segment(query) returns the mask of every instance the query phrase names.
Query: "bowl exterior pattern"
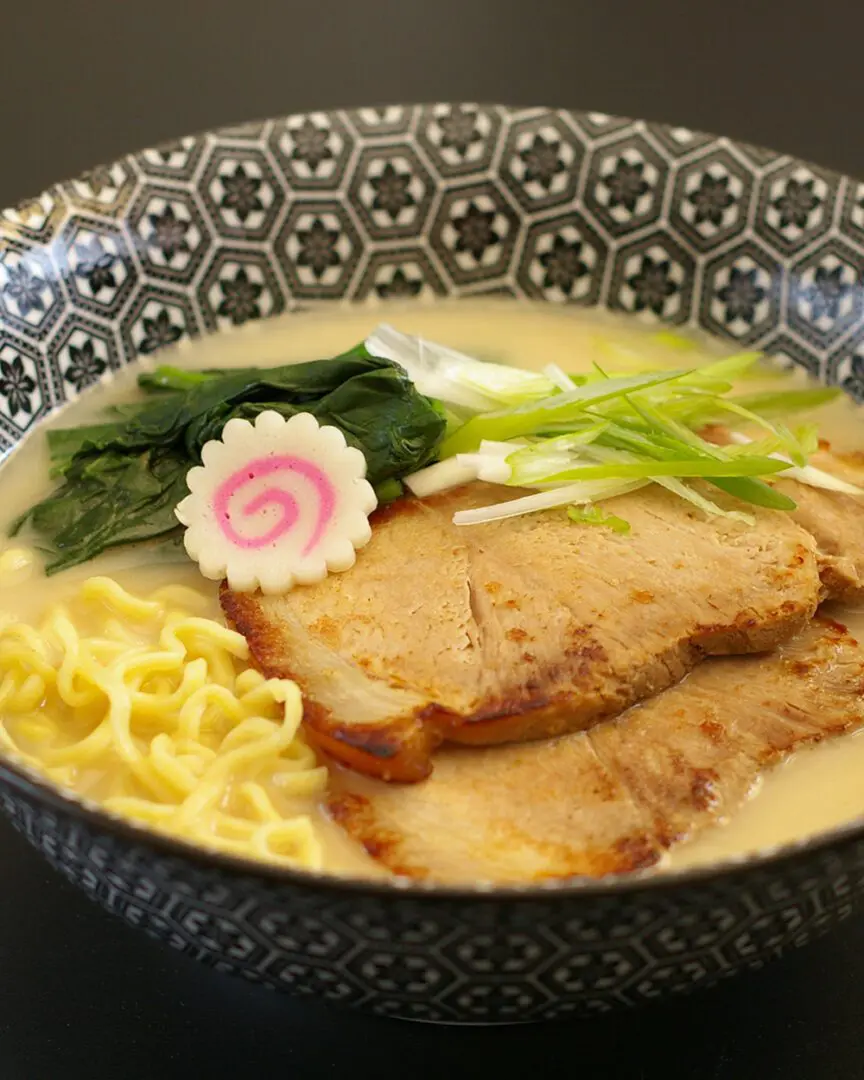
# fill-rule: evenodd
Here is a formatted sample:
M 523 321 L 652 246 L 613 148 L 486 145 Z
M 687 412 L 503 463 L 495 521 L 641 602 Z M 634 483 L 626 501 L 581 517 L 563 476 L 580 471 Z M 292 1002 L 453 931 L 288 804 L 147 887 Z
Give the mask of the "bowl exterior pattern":
M 182 859 L 120 837 L 49 807 L 17 785 L 0 791 L 0 804 L 16 826 L 63 874 L 106 909 L 202 963 L 274 989 L 367 1009 L 379 1015 L 448 1023 L 511 1023 L 590 1015 L 711 984 L 742 969 L 754 968 L 816 937 L 850 914 L 864 887 L 864 839 L 798 857 L 771 868 L 752 868 L 691 885 L 581 895 L 575 893 L 506 900 L 336 889 L 315 883 L 269 881 Z
M 747 347 L 764 348 L 864 399 L 864 185 L 780 154 L 705 134 L 601 114 L 466 104 L 376 108 L 286 117 L 184 138 L 94 170 L 0 214 L 0 455 L 13 447 L 46 414 L 133 359 L 174 343 L 312 304 L 499 295 L 633 312 L 662 323 L 703 328 Z M 864 875 L 864 842 L 853 838 L 772 864 L 693 882 L 604 893 L 566 891 L 510 900 L 357 890 L 220 869 L 91 820 L 0 763 L 0 806 L 57 867 L 106 907 L 199 959 L 271 986 L 365 1006 L 383 1014 L 449 1021 L 509 1021 L 588 1013 L 709 982 L 807 939 L 850 912 Z

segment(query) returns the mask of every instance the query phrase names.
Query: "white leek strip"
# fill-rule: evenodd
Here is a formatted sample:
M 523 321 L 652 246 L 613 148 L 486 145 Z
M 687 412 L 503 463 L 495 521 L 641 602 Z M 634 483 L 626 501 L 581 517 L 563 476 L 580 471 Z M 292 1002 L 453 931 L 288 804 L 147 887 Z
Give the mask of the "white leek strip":
M 654 482 L 665 488 L 674 494 L 698 507 L 705 513 L 712 516 L 718 516 L 738 521 L 751 526 L 755 525 L 755 519 L 752 515 L 738 511 L 729 511 L 725 510 L 681 480 L 671 477 L 655 477 Z
M 782 477 L 794 479 L 811 487 L 853 495 L 864 495 L 864 489 L 832 475 L 811 465 L 800 467 L 794 465 L 781 473 Z M 737 444 L 744 444 L 754 441 L 740 432 L 730 431 L 730 439 Z M 784 461 L 790 461 L 787 456 L 775 453 L 768 456 Z
M 477 411 L 484 411 L 493 407 L 496 403 L 487 396 L 453 381 L 447 368 L 477 362 L 445 347 L 426 342 L 421 338 L 401 333 L 388 324 L 380 324 L 365 341 L 366 348 L 371 355 L 397 363 L 402 366 L 420 392 L 449 404 Z
M 841 479 L 815 467 L 809 465 L 802 467 L 794 466 L 780 474 L 783 477 L 790 477 L 812 487 L 853 495 L 864 495 L 864 489 Z
M 477 467 L 460 464 L 457 458 L 450 458 L 429 466 L 403 478 L 403 483 L 418 498 L 427 497 L 478 479 Z
M 485 482 L 505 485 L 511 478 L 512 470 L 507 458 L 527 445 L 522 439 L 509 442 L 490 440 L 482 440 L 477 452 L 456 455 L 456 460 L 467 468 L 476 468 L 478 480 Z
M 456 456 L 456 462 L 468 469 L 472 468 L 476 470 L 476 478 L 487 483 L 505 484 L 510 479 L 512 470 L 504 458 L 478 452 L 469 454 L 461 454 Z
M 478 451 L 474 453 L 457 455 L 457 459 L 464 465 L 477 467 L 477 479 L 485 482 L 503 484 L 510 481 L 513 471 L 508 460 L 513 453 L 528 446 L 523 439 L 510 442 L 490 440 L 482 440 Z
M 483 440 L 477 452 L 458 455 L 427 467 L 404 478 L 403 482 L 416 497 L 426 497 L 476 480 L 500 484 L 506 483 L 510 478 L 512 471 L 506 460 L 511 454 L 527 445 L 524 441 L 502 442 Z
M 515 452 L 519 450 L 527 448 L 530 444 L 522 439 L 515 439 L 511 441 L 500 441 L 483 439 L 480 444 L 479 453 L 497 456 L 505 459 Z
M 627 493 L 647 485 L 651 481 L 645 480 L 617 481 L 602 480 L 575 483 L 492 505 L 456 512 L 452 520 L 455 525 L 472 525 L 519 516 L 567 505 L 581 505 Z
M 542 374 L 506 365 L 480 361 L 440 344 L 400 332 L 388 324 L 380 324 L 366 340 L 365 345 L 370 354 L 396 363 L 403 367 L 420 392 L 450 405 L 481 412 L 505 405 L 513 405 L 528 401 L 544 399 L 557 391 L 557 386 Z
M 577 388 L 577 383 L 558 365 L 554 363 L 550 363 L 543 368 L 542 373 L 551 382 L 564 392 L 568 392 Z

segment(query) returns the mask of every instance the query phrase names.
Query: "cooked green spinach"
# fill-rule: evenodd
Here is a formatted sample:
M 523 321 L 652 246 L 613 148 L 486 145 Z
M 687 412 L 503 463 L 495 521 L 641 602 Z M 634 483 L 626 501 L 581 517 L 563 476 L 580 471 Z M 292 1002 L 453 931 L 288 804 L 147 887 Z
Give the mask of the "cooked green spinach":
M 400 478 L 434 461 L 445 430 L 446 418 L 440 404 L 420 394 L 401 367 L 373 356 L 361 344 L 338 357 L 270 368 L 190 371 L 166 365 L 139 376 L 138 383 L 147 400 L 113 407 L 104 423 L 50 431 L 48 439 L 52 476 L 62 481 L 50 496 L 33 506 L 12 525 L 13 536 L 26 526 L 37 535 L 49 554 L 45 567 L 48 574 L 88 561 L 110 547 L 148 540 L 175 539 L 180 529 L 173 510 L 186 493 L 186 471 L 200 462 L 203 444 L 219 437 L 229 418 L 252 420 L 264 410 L 275 410 L 285 417 L 310 411 L 321 423 L 340 427 L 348 443 L 365 453 L 368 479 L 385 502 L 401 494 Z

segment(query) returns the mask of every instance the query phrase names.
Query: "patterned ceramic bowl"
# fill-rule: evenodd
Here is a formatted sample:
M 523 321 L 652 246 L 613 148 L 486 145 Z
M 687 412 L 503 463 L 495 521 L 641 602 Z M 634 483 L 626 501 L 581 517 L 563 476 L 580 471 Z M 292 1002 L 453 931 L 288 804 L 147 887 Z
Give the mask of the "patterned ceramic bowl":
M 668 323 L 699 326 L 743 345 L 765 347 L 861 398 L 864 394 L 864 185 L 781 155 L 713 136 L 593 113 L 442 104 L 309 114 L 224 129 L 135 154 L 55 188 L 0 215 L 0 447 L 10 448 L 49 412 L 105 373 L 170 343 L 316 301 L 380 303 L 392 298 L 501 294 L 647 313 Z M 24 770 L 0 762 L 0 803 L 15 825 L 65 874 L 109 910 L 213 967 L 280 989 L 365 1007 L 380 1014 L 450 1022 L 510 1022 L 590 1013 L 711 982 L 803 943 L 850 913 L 864 886 L 864 827 L 705 872 L 484 892 L 353 882 L 285 871 L 203 852 L 148 834 L 49 789 Z

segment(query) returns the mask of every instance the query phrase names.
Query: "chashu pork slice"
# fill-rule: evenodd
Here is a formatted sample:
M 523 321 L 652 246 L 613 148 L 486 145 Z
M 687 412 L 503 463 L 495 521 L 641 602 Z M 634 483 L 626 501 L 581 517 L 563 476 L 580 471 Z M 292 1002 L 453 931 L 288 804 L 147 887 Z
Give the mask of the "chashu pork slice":
M 397 874 L 444 883 L 502 882 L 521 883 L 574 876 L 596 877 L 650 867 L 669 847 L 732 813 L 747 796 L 761 772 L 799 747 L 864 725 L 864 650 L 840 624 L 819 617 L 800 635 L 767 656 L 712 659 L 696 668 L 683 683 L 613 719 L 582 732 L 543 742 L 476 749 L 445 747 L 438 753 L 432 777 L 416 785 L 390 785 L 343 770 L 329 799 L 331 814 L 379 862 Z
M 864 497 L 812 487 L 793 480 L 783 478 L 781 473 L 774 482 L 776 487 L 795 500 L 797 507 L 792 516 L 816 541 L 821 577 L 831 595 L 845 602 L 858 603 L 864 601 Z M 821 450 L 810 459 L 810 464 L 864 489 L 864 454 L 835 454 Z
M 632 524 L 628 535 L 570 522 L 563 509 L 470 527 L 452 525 L 454 510 L 513 497 L 520 492 L 479 484 L 425 500 L 401 500 L 374 517 L 371 541 L 350 571 L 273 598 L 222 590 L 223 611 L 247 640 L 257 665 L 268 676 L 294 678 L 303 690 L 306 731 L 318 748 L 360 771 L 387 779 L 417 781 L 430 773 L 432 750 L 443 741 L 488 744 L 546 738 L 585 728 L 677 683 L 703 656 L 768 650 L 801 629 L 817 608 L 821 588 L 812 538 L 785 513 L 758 510 L 754 527 L 724 518 L 710 518 L 656 485 L 614 500 L 614 511 Z
M 823 585 L 826 595 L 841 602 L 858 604 L 864 601 L 864 496 L 818 488 L 784 477 L 781 472 L 770 480 L 771 484 L 795 501 L 796 509 L 790 512 L 793 519 L 813 536 Z M 811 456 L 809 464 L 857 487 L 864 488 L 864 455 L 860 452 L 832 452 L 828 443 L 822 443 L 819 451 Z M 703 429 L 702 436 L 720 446 L 730 443 L 729 429 L 721 424 L 712 424 Z

